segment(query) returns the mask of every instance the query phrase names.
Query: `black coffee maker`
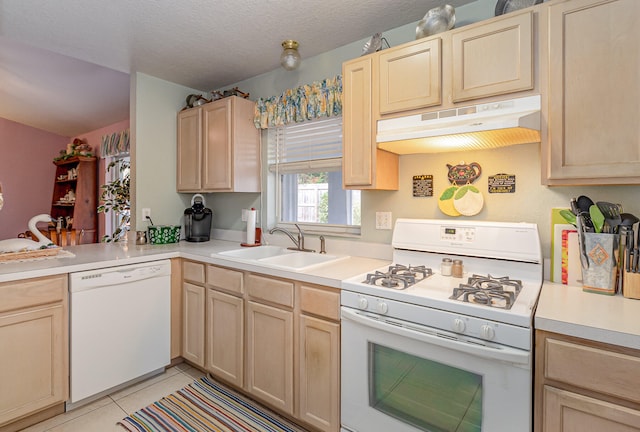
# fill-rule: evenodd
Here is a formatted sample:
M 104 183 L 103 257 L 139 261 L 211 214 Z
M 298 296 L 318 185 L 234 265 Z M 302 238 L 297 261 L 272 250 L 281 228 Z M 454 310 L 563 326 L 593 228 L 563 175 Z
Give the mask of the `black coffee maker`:
M 186 209 L 184 212 L 185 231 L 186 241 L 191 242 L 204 242 L 210 240 L 210 236 L 212 217 L 212 213 L 211 209 L 205 207 L 205 202 L 204 197 L 200 194 L 195 194 L 192 198 L 191 203 L 191 207 Z

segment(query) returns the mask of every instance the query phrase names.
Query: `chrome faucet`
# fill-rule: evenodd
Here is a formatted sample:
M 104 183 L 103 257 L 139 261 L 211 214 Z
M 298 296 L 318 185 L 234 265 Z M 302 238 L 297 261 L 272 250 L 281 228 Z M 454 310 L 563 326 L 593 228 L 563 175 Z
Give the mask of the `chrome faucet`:
M 298 234 L 297 239 L 287 230 L 282 228 L 276 227 L 272 228 L 269 232 L 269 234 L 273 234 L 273 233 L 278 231 L 283 233 L 287 235 L 291 239 L 295 246 L 296 247 L 290 247 L 287 249 L 308 252 L 314 252 L 316 250 L 306 249 L 304 243 L 304 234 L 302 230 L 298 224 L 294 224 L 298 230 Z

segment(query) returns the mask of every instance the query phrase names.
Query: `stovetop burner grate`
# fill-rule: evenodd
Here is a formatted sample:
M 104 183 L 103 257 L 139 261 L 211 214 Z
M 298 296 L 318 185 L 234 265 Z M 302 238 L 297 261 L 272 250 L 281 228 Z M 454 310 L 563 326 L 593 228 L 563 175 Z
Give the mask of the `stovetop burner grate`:
M 397 264 L 389 266 L 388 271 L 377 271 L 374 273 L 367 274 L 366 279 L 362 282 L 371 285 L 375 285 L 387 288 L 400 289 L 400 290 L 405 289 L 419 281 L 427 278 L 433 274 L 433 270 L 424 266 L 408 266 Z
M 522 283 L 520 280 L 512 279 L 506 276 L 500 277 L 487 276 L 474 274 L 468 278 L 467 284 L 462 284 L 458 287 L 453 289 L 453 294 L 448 298 L 452 299 L 496 308 L 507 309 L 511 308 L 522 288 Z

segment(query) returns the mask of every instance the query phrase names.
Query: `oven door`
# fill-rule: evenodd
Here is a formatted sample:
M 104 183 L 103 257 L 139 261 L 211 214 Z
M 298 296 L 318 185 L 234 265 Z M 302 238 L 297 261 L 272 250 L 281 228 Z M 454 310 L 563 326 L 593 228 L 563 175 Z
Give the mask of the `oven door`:
M 406 432 L 427 431 L 431 432 L 454 431 L 526 432 L 531 430 L 532 381 L 530 352 L 494 344 L 423 326 L 348 308 L 342 306 L 341 371 L 341 420 L 343 431 L 361 432 L 382 431 Z

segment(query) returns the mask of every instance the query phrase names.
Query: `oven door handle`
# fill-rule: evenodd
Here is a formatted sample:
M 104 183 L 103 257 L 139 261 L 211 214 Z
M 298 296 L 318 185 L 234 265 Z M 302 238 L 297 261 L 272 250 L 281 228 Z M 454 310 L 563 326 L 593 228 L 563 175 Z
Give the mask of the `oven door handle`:
M 391 318 L 372 315 L 342 307 L 341 312 L 342 319 L 355 322 L 365 326 L 430 344 L 484 358 L 528 366 L 530 365 L 530 352 L 502 345 L 489 346 L 461 338 L 456 334 L 417 324 L 405 322 Z

